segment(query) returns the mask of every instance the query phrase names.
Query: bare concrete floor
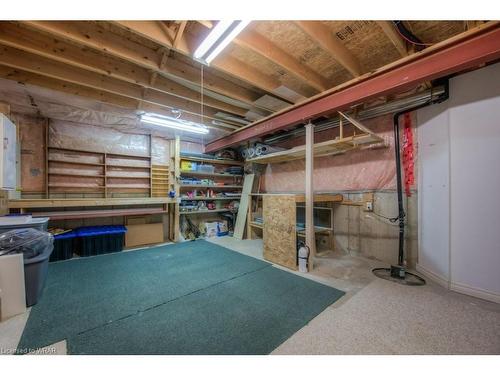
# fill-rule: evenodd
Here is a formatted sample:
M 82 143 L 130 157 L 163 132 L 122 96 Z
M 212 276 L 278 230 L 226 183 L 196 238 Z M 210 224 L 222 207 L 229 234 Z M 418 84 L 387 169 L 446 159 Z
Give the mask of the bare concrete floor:
M 326 253 L 316 259 L 314 272 L 303 274 L 283 269 L 345 291 L 346 295 L 325 310 L 276 349 L 272 354 L 500 354 L 500 305 L 448 291 L 440 286 L 429 281 L 425 287 L 409 287 L 376 278 L 371 272 L 372 268 L 385 265 L 377 261 L 350 255 Z M 28 317 L 29 312 L 0 323 L 0 353 L 7 354 L 16 348 Z M 262 240 L 238 240 L 228 237 L 210 239 L 210 241 L 243 254 L 262 259 Z M 66 354 L 66 342 L 62 341 L 46 348 L 38 354 Z

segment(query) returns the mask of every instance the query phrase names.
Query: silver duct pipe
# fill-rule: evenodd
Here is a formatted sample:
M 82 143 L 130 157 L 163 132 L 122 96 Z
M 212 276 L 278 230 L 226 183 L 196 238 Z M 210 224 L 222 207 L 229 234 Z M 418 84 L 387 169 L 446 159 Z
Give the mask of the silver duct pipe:
M 444 85 L 440 86 L 437 86 L 423 92 L 374 107 L 360 110 L 355 117 L 360 120 L 365 120 L 400 111 L 406 110 L 437 98 L 445 93 L 446 90 Z M 267 144 L 272 144 L 283 141 L 287 139 L 299 137 L 305 135 L 305 129 L 301 127 L 285 133 L 268 137 L 263 142 Z M 339 126 L 339 118 L 337 117 L 316 123 L 315 122 L 314 132 L 319 132 L 337 127 Z M 352 111 L 346 113 L 352 115 Z

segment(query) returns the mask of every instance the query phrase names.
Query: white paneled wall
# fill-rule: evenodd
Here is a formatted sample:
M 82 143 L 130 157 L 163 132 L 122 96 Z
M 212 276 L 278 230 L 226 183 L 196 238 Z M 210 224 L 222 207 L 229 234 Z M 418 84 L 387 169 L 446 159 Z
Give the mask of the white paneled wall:
M 419 110 L 417 114 L 418 124 L 419 162 L 419 254 L 418 269 L 453 290 L 500 302 L 500 109 L 500 63 L 453 78 L 450 82 L 450 98 L 447 102 Z

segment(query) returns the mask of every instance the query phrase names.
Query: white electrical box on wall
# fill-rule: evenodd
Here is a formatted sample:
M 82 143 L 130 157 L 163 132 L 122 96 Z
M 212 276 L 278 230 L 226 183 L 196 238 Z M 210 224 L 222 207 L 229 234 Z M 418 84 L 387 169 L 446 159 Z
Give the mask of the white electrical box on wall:
M 2 143 L 2 149 L 0 153 L 0 189 L 5 190 L 12 190 L 16 189 L 16 126 L 4 115 L 0 113 L 0 140 Z

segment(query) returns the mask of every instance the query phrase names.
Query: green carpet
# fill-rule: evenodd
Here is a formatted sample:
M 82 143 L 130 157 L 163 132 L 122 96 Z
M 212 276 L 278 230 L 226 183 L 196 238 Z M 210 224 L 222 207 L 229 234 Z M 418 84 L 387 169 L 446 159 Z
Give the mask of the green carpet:
M 32 310 L 18 348 L 38 348 L 64 339 L 68 339 L 68 352 L 74 354 L 267 354 L 341 296 L 343 292 L 275 268 L 268 263 L 243 255 L 205 241 L 195 241 L 144 250 L 74 260 L 50 264 L 45 292 L 41 300 Z

